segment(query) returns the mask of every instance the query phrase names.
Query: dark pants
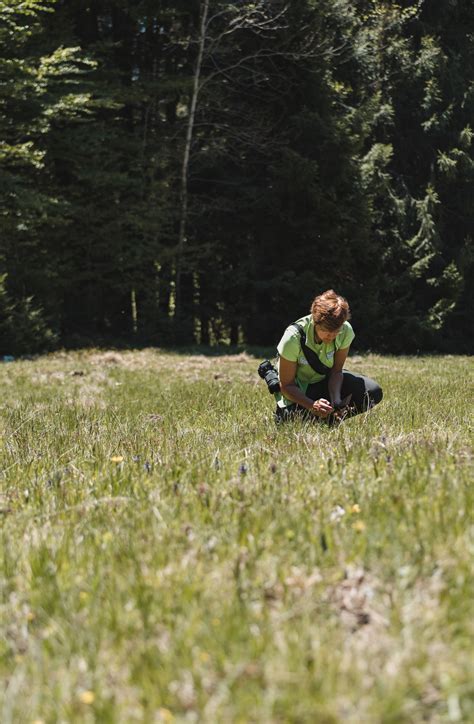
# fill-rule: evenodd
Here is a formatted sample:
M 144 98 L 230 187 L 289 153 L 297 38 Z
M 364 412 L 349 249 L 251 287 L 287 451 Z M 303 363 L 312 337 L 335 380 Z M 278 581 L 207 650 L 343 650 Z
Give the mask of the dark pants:
M 378 383 L 371 379 L 362 375 L 355 374 L 344 370 L 341 392 L 341 399 L 344 399 L 347 395 L 351 394 L 350 409 L 345 416 L 353 416 L 365 412 L 380 402 L 383 396 L 382 390 Z M 317 419 L 313 414 L 298 404 L 295 403 L 285 408 L 276 407 L 275 420 L 279 422 L 300 417 L 304 419 L 310 418 Z M 322 398 L 329 399 L 328 377 L 319 382 L 311 385 L 307 389 L 306 394 L 310 399 L 315 400 Z

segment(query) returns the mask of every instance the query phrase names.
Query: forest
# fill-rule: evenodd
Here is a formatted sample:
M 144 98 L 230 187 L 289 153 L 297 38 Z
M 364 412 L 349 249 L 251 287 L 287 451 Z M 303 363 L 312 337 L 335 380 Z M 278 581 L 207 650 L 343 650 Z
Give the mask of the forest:
M 470 0 L 233 0 L 7 0 L 0 2 L 0 196 L 0 355 L 26 355 L 55 349 L 93 346 L 276 345 L 285 326 L 308 312 L 312 297 L 329 287 L 346 296 L 351 304 L 356 349 L 408 354 L 426 352 L 473 353 L 470 310 L 474 309 L 474 158 L 474 6 Z

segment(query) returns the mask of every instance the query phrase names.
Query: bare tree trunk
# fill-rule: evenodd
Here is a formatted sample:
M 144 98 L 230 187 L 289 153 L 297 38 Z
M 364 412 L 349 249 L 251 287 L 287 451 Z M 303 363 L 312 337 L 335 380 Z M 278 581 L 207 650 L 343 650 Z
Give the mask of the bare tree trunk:
M 192 144 L 195 118 L 199 89 L 200 77 L 206 40 L 206 29 L 210 0 L 204 0 L 201 4 L 201 10 L 198 53 L 194 70 L 193 87 L 189 112 L 181 175 L 179 232 L 176 265 L 175 290 L 175 318 L 180 319 L 182 306 L 182 286 L 183 256 L 186 243 L 188 200 L 188 181 L 190 153 Z

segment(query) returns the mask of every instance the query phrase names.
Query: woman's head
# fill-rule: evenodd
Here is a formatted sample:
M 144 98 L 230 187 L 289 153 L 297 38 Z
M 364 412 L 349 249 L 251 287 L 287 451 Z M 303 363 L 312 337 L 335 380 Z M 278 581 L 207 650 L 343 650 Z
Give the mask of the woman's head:
M 334 290 L 330 289 L 315 298 L 311 306 L 311 314 L 319 337 L 325 341 L 330 341 L 324 339 L 325 336 L 333 338 L 335 337 L 345 321 L 350 318 L 350 310 L 347 300 L 343 297 L 336 294 Z

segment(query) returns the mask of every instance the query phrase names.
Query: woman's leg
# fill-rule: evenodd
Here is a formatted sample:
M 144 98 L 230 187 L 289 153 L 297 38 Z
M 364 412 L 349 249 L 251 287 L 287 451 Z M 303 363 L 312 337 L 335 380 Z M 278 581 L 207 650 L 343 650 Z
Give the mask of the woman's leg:
M 352 373 L 344 370 L 343 373 L 343 380 L 341 392 L 341 398 L 344 399 L 348 394 L 352 394 L 351 403 L 355 408 L 353 414 L 358 414 L 364 412 L 378 404 L 382 400 L 383 394 L 382 390 L 377 382 L 365 376 Z
M 351 408 L 346 417 L 353 416 L 365 412 L 373 407 L 380 402 L 383 396 L 382 390 L 378 383 L 370 378 L 343 370 L 343 381 L 341 391 L 342 400 L 350 394 L 352 395 L 350 402 Z M 306 395 L 312 399 L 317 399 L 322 398 L 329 399 L 328 381 L 327 378 L 322 381 L 309 386 Z M 331 421 L 332 416 L 330 416 L 329 421 Z
M 343 381 L 341 391 L 341 398 L 343 399 L 350 394 L 352 395 L 350 403 L 352 408 L 347 416 L 353 416 L 365 412 L 373 407 L 381 401 L 383 396 L 382 390 L 378 383 L 370 378 L 343 370 Z M 283 409 L 277 407 L 275 418 L 276 422 L 281 422 L 299 417 L 316 421 L 320 420 L 307 410 L 295 403 L 288 408 Z M 311 399 L 316 400 L 322 398 L 329 399 L 328 380 L 326 378 L 319 382 L 312 384 L 307 388 L 306 395 Z M 332 415 L 327 420 L 333 417 Z

